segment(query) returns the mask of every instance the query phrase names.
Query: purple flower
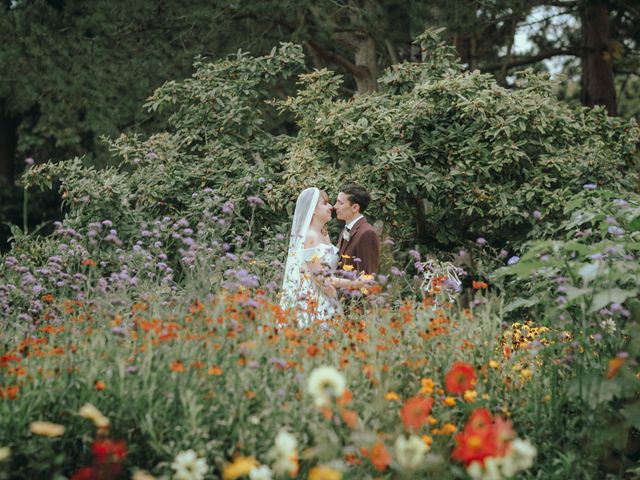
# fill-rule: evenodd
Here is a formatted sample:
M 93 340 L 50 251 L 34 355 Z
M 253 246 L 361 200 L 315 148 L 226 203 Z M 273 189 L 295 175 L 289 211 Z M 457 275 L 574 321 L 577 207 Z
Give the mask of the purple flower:
M 417 250 L 413 249 L 408 252 L 411 257 L 417 262 L 418 261 L 420 261 L 421 257 L 420 253 Z
M 260 197 L 256 196 L 249 196 L 248 195 L 247 200 L 250 206 L 259 206 L 264 205 L 264 202 Z
M 388 238 L 383 241 L 383 244 L 388 245 L 395 245 L 395 242 L 390 238 Z
M 281 368 L 285 368 L 287 366 L 287 362 L 283 358 L 277 357 L 273 357 L 269 359 L 268 362 L 277 366 Z
M 625 232 L 623 229 L 617 226 L 611 226 L 607 229 L 610 234 L 617 236 L 623 235 Z
M 223 213 L 228 214 L 233 212 L 235 206 L 233 202 L 232 201 L 228 201 L 224 203 L 222 209 Z
M 597 187 L 598 186 L 594 183 L 588 183 L 583 185 L 583 188 L 587 190 L 595 190 Z
M 104 220 L 100 223 L 104 226 L 108 228 L 110 228 L 114 225 L 113 224 L 110 220 Z
M 533 216 L 535 220 L 540 220 L 542 216 L 542 213 L 539 211 L 537 210 L 533 212 Z
M 417 272 L 421 273 L 424 272 L 424 265 L 420 262 L 418 261 L 414 263 L 414 267 L 416 268 Z
M 484 237 L 478 237 L 476 240 L 476 244 L 481 247 L 485 246 L 488 242 L 487 241 Z
M 35 162 L 35 160 L 31 157 L 29 157 L 25 159 L 25 164 L 28 166 L 30 166 L 34 164 Z
M 157 153 L 151 151 L 146 154 L 146 156 L 147 158 L 152 159 L 157 159 L 158 157 Z
M 392 266 L 390 270 L 390 273 L 395 276 L 399 276 L 403 275 L 404 272 L 400 271 L 396 266 Z
M 520 258 L 519 256 L 512 256 L 512 257 L 508 259 L 507 264 L 509 265 L 513 265 L 519 262 Z
M 607 216 L 606 221 L 607 224 L 610 225 L 618 225 L 618 223 L 615 217 L 609 216 Z

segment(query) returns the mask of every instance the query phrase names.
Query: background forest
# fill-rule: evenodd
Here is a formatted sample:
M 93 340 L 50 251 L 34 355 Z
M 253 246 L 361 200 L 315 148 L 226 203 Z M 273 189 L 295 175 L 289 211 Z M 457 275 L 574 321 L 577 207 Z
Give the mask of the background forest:
M 466 68 L 494 74 L 500 86 L 512 87 L 515 71 L 530 67 L 537 71 L 551 70 L 562 79 L 553 93 L 568 104 L 603 105 L 612 116 L 635 117 L 640 109 L 638 72 L 639 8 L 633 1 L 531 1 L 513 0 L 479 1 L 462 0 L 442 1 L 259 1 L 246 5 L 224 0 L 212 2 L 185 1 L 85 2 L 65 0 L 6 0 L 0 11 L 0 69 L 3 73 L 0 83 L 0 222 L 0 245 L 6 250 L 10 223 L 24 227 L 23 190 L 18 182 L 28 157 L 39 163 L 82 156 L 87 164 L 102 166 L 114 163 L 103 137 L 116 137 L 120 132 L 149 133 L 163 126 L 166 120 L 140 108 L 152 91 L 168 80 L 188 77 L 194 70 L 194 58 L 219 59 L 240 49 L 261 56 L 283 40 L 303 45 L 307 69 L 327 67 L 345 76 L 338 95 L 345 97 L 380 89 L 379 79 L 386 67 L 405 61 L 420 61 L 421 55 L 413 40 L 428 27 L 445 28 L 440 36 L 455 49 Z M 29 228 L 41 226 L 50 232 L 52 220 L 60 217 L 56 190 L 30 196 Z M 291 133 L 295 126 L 284 117 L 266 119 L 265 129 Z M 293 91 L 294 79 L 270 86 L 269 95 L 281 99 Z

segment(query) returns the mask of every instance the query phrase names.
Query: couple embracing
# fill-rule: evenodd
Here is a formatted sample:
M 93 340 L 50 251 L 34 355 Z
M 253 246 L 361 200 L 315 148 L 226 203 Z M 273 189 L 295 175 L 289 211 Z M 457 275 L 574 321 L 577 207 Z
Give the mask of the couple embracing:
M 305 189 L 298 197 L 293 219 L 280 303 L 283 309 L 295 311 L 298 327 L 307 327 L 319 321 L 321 327 L 328 320 L 343 314 L 339 291 L 358 290 L 366 284 L 366 276 L 377 273 L 380 243 L 376 232 L 363 215 L 372 198 L 366 189 L 357 185 L 349 184 L 342 186 L 333 207 L 326 192 L 314 187 Z M 325 225 L 331 220 L 334 209 L 338 219 L 346 223 L 336 246 L 331 242 Z

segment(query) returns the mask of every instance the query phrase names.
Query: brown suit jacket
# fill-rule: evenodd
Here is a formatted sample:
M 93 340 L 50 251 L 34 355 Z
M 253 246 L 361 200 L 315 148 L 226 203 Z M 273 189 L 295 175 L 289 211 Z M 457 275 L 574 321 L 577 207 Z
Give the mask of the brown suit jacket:
M 363 216 L 354 226 L 351 230 L 349 241 L 345 241 L 341 233 L 337 246 L 339 250 L 339 268 L 343 270 L 345 265 L 349 265 L 353 266 L 354 271 L 364 272 L 368 274 L 373 274 L 377 273 L 380 248 L 380 244 L 378 236 L 374 228 L 367 221 Z M 359 258 L 359 262 L 354 260 Z

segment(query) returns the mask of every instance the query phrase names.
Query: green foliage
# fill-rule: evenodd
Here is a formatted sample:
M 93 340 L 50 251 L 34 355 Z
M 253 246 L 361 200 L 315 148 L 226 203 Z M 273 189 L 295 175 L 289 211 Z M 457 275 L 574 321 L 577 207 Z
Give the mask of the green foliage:
M 388 233 L 397 238 L 418 238 L 419 242 L 451 249 L 467 240 L 482 236 L 495 246 L 520 243 L 530 235 L 534 226 L 533 211 L 539 210 L 550 225 L 558 219 L 567 200 L 587 182 L 596 182 L 614 190 L 635 186 L 636 174 L 631 168 L 634 164 L 639 131 L 635 123 L 607 117 L 602 110 L 572 109 L 558 103 L 551 95 L 553 83 L 524 71 L 514 91 L 499 87 L 491 76 L 475 72 L 465 72 L 453 61 L 451 52 L 430 34 L 420 38 L 427 56 L 426 63 L 398 65 L 390 68 L 380 80 L 389 87 L 386 91 L 344 100 L 335 97 L 335 85 L 341 80 L 325 70 L 301 78 L 303 86 L 297 97 L 281 102 L 281 108 L 291 110 L 296 116 L 300 129 L 288 151 L 285 191 L 310 183 L 307 166 L 320 178 L 315 182 L 333 187 L 348 177 L 370 187 L 374 195 L 373 216 L 385 221 Z

